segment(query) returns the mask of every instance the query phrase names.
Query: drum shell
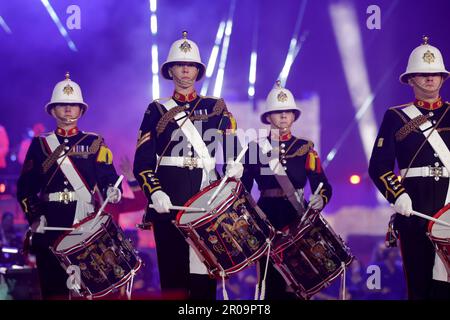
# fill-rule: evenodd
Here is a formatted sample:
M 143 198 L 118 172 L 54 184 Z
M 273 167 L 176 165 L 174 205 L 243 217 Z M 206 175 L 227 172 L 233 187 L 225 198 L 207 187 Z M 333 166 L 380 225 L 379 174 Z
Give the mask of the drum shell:
M 353 260 L 353 256 L 349 249 L 338 235 L 337 235 L 320 214 L 316 214 L 309 220 L 300 227 L 296 226 L 290 226 L 288 234 L 278 237 L 274 242 L 274 249 L 271 254 L 271 258 L 276 268 L 300 298 L 308 299 L 313 295 L 328 285 L 343 272 L 345 267 L 349 265 Z
M 236 186 L 233 193 L 207 213 L 201 217 L 188 223 L 180 224 L 181 216 L 186 213 L 180 212 L 175 224 L 205 264 L 210 274 L 219 277 L 236 273 L 258 260 L 261 256 L 267 253 L 269 243 L 274 237 L 274 230 L 262 212 L 240 182 L 230 179 Z M 206 193 L 212 194 L 219 181 L 201 191 L 188 202 L 185 206 L 195 205 L 195 200 Z
M 80 269 L 81 283 L 80 283 L 82 295 L 89 298 L 101 298 L 120 287 L 129 282 L 134 275 L 142 267 L 142 262 L 132 244 L 124 235 L 122 230 L 108 217 L 105 222 L 101 222 L 101 227 L 95 230 L 93 234 L 84 240 L 68 248 L 62 250 L 57 247 L 68 237 L 74 236 L 74 232 L 67 232 L 59 238 L 51 249 L 60 262 L 65 271 L 71 265 L 76 266 Z M 92 216 L 85 219 L 78 224 L 73 226 L 78 229 L 94 218 Z

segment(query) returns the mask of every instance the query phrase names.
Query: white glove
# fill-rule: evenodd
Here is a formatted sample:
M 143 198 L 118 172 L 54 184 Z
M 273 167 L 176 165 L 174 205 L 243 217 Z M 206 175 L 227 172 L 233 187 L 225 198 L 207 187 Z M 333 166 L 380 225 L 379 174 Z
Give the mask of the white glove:
M 239 179 L 241 178 L 243 174 L 244 168 L 241 162 L 235 162 L 233 161 L 227 165 L 226 174 L 227 176 L 231 178 Z
M 398 213 L 408 217 L 410 216 L 412 211 L 413 211 L 412 205 L 412 201 L 410 197 L 407 193 L 404 193 L 398 197 L 394 205 L 394 210 Z
M 169 209 L 172 205 L 170 198 L 166 193 L 160 190 L 158 190 L 151 195 L 151 200 L 155 207 L 153 208 L 159 213 L 169 213 Z
M 320 195 L 316 195 L 312 194 L 309 198 L 309 205 L 310 205 L 312 209 L 316 210 L 320 210 L 322 209 L 324 205 L 324 201 L 323 199 Z
M 122 194 L 120 189 L 110 186 L 107 190 L 107 197 L 109 198 L 109 202 L 114 203 L 112 204 L 118 203 L 121 199 Z
M 39 220 L 34 222 L 31 226 L 31 231 L 34 233 L 39 233 L 44 234 L 45 232 L 44 228 L 47 226 L 47 221 L 45 217 L 45 216 L 41 215 Z

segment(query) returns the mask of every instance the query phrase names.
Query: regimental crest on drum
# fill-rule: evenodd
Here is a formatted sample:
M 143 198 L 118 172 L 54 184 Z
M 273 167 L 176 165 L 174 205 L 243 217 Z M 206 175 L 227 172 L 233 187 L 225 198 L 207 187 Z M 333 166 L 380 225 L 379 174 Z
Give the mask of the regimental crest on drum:
M 118 288 L 130 282 L 135 273 L 141 268 L 142 262 L 137 253 L 132 247 L 128 239 L 125 238 L 122 231 L 112 220 L 110 216 L 106 215 L 101 215 L 97 224 L 91 227 L 93 216 L 87 218 L 74 227 L 75 230 L 63 235 L 55 244 L 55 248 L 50 248 L 66 270 L 70 265 L 78 266 L 81 272 L 81 293 L 84 297 L 91 298 L 101 298 Z M 93 229 L 90 233 L 84 231 Z
M 267 253 L 269 242 L 275 237 L 275 231 L 266 218 L 262 211 L 255 209 L 256 204 L 250 197 L 243 187 L 242 182 L 230 178 L 225 184 L 212 206 L 207 203 L 219 184 L 220 180 L 205 188 L 195 195 L 184 205 L 185 207 L 208 208 L 208 212 L 203 215 L 197 215 L 184 211 L 179 212 L 175 225 L 186 238 L 186 241 L 200 253 L 209 272 L 218 278 L 232 274 L 241 271 Z

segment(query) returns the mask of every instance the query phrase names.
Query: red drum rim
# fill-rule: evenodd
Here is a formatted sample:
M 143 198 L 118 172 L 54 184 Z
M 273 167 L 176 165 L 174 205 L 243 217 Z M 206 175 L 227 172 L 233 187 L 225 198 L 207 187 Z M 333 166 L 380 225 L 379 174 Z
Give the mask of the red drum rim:
M 446 205 L 437 212 L 433 217 L 433 218 L 438 219 L 447 211 L 450 209 L 450 203 L 449 203 Z M 428 226 L 428 231 L 429 235 L 435 239 L 447 239 L 445 238 L 437 237 L 432 235 L 432 229 L 435 223 L 434 221 L 429 221 Z
M 274 264 L 276 269 L 280 269 L 284 270 L 280 272 L 283 277 L 288 277 L 289 282 L 301 288 L 302 293 L 306 294 L 307 298 L 309 298 L 316 293 L 323 289 L 325 283 L 330 282 L 337 278 L 344 271 L 341 265 L 339 268 L 338 268 L 326 278 L 319 283 L 313 287 L 309 289 L 305 289 L 302 284 L 298 283 L 292 273 L 286 265 L 278 262 Z M 343 261 L 346 268 L 351 264 L 355 257 L 351 254 L 348 262 Z
M 89 295 L 92 299 L 96 299 L 101 298 L 107 295 L 115 289 L 119 288 L 124 285 L 128 283 L 130 280 L 133 272 L 129 272 L 126 276 L 123 277 L 120 281 L 101 291 L 96 293 L 92 294 L 89 289 L 87 290 L 91 293 Z M 142 262 L 140 258 L 139 258 L 137 262 L 137 266 L 135 266 L 132 270 L 136 273 L 142 266 Z
M 222 208 L 224 203 L 229 202 L 232 197 L 233 197 L 231 193 L 226 199 L 216 206 L 216 210 L 218 207 L 221 210 L 217 210 L 216 214 L 211 215 L 211 211 L 207 212 L 201 217 L 190 222 L 185 224 L 180 223 L 181 216 L 187 212 L 185 210 L 181 210 L 177 213 L 175 221 L 178 226 L 181 226 L 189 224 L 193 225 L 207 217 L 212 217 L 222 213 L 224 209 L 229 207 Z M 206 193 L 220 184 L 222 180 L 218 180 L 213 183 L 200 191 L 188 200 L 183 206 L 188 207 L 191 205 L 202 196 Z M 243 183 L 233 178 L 228 178 L 226 183 L 233 182 L 237 182 L 237 191 L 240 192 Z
M 74 230 L 71 231 L 69 230 L 60 235 L 55 242 L 53 247 L 56 253 L 61 253 L 66 254 L 71 252 L 81 247 L 80 243 L 78 243 L 71 247 L 67 248 L 64 250 L 59 250 L 57 249 L 60 244 L 64 238 L 68 236 L 71 232 L 76 231 Z M 76 229 L 87 222 L 94 219 L 96 215 L 94 214 L 93 214 L 83 219 L 79 222 L 73 225 L 74 226 L 71 227 Z M 101 228 L 94 233 L 83 241 L 83 242 L 87 243 L 90 242 L 98 236 L 98 235 L 102 230 Z M 100 213 L 100 217 L 107 216 L 108 218 L 106 222 L 112 221 L 111 220 L 111 216 L 105 212 Z

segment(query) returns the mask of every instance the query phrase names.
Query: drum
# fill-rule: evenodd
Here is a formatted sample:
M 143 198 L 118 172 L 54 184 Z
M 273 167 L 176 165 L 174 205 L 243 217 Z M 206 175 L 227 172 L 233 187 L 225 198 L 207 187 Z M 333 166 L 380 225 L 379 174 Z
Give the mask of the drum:
M 437 253 L 442 261 L 446 269 L 448 275 L 450 275 L 450 228 L 446 226 L 430 221 L 428 225 L 428 231 L 427 235 L 432 242 L 435 248 Z M 444 222 L 450 223 L 450 204 L 448 204 L 443 208 L 439 212 L 435 214 L 434 218 Z
M 195 251 L 210 273 L 218 278 L 238 272 L 254 262 L 267 252 L 270 242 L 274 237 L 275 232 L 264 214 L 259 208 L 246 190 L 241 182 L 234 179 L 228 179 L 224 186 L 209 207 L 207 203 L 221 182 L 217 181 L 202 190 L 188 201 L 184 206 L 194 208 L 206 208 L 206 213 L 183 211 L 178 212 L 175 223 L 176 227 L 180 230 L 189 244 Z
M 313 295 L 329 284 L 344 271 L 345 267 L 352 262 L 353 257 L 349 249 L 338 235 L 333 230 L 320 213 L 316 213 L 308 217 L 299 227 L 299 221 L 297 220 L 289 226 L 289 232 L 277 238 L 274 242 L 274 248 L 271 254 L 271 258 L 275 267 L 280 273 L 299 298 L 308 299 Z
M 66 233 L 57 240 L 51 249 L 60 262 L 66 272 L 68 268 L 78 267 L 80 272 L 80 294 L 88 299 L 104 297 L 109 293 L 130 282 L 135 274 L 140 268 L 142 264 L 141 260 L 132 245 L 129 239 L 126 239 L 122 230 L 114 223 L 109 215 L 105 214 L 101 214 L 93 226 L 94 216 L 90 216 L 73 226 L 75 230 Z

